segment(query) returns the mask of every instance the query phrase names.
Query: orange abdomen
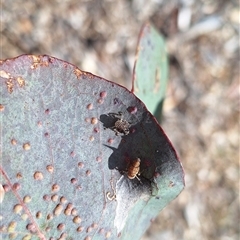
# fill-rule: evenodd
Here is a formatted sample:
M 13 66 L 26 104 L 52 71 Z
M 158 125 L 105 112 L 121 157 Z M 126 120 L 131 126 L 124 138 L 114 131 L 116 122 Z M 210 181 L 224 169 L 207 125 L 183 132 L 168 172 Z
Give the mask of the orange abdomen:
M 130 163 L 129 165 L 127 174 L 129 179 L 134 179 L 139 172 L 140 170 L 140 163 L 141 161 L 138 157 L 137 159 Z

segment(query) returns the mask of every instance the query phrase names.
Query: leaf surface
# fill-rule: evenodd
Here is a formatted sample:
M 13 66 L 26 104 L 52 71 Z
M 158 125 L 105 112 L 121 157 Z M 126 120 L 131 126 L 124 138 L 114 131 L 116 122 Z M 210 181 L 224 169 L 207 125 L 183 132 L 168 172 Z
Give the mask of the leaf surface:
M 166 45 L 164 39 L 151 24 L 147 23 L 143 27 L 140 33 L 138 45 L 137 49 L 136 60 L 134 68 L 133 77 L 133 91 L 146 105 L 149 111 L 154 114 L 157 119 L 161 119 L 161 113 L 162 107 L 166 92 L 168 77 L 168 63 Z
M 183 171 L 174 149 L 155 119 L 139 99 L 125 88 L 114 83 L 80 70 L 73 65 L 49 56 L 24 55 L 13 59 L 9 59 L 1 62 L 0 69 L 1 96 L 0 103 L 1 124 L 2 160 L 0 168 L 1 181 L 4 191 L 1 195 L 2 203 L 1 214 L 2 218 L 0 231 L 4 239 L 139 239 L 162 208 L 179 194 L 184 186 Z M 127 170 L 136 158 L 141 158 L 140 173 L 139 179 L 129 179 Z M 120 118 L 130 124 L 129 135 L 115 134 L 114 125 Z M 108 114 L 122 112 L 122 119 L 117 115 Z

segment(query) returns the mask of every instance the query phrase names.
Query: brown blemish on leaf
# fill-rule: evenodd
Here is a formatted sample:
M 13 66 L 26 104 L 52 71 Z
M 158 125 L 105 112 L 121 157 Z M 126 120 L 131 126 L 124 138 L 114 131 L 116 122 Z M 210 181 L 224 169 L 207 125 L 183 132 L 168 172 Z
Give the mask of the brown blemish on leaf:
M 35 225 L 31 223 L 29 223 L 28 225 L 27 223 L 26 229 L 32 233 L 36 233 L 37 230 L 36 225 Z
M 63 233 L 59 236 L 61 237 L 57 240 L 66 240 L 67 236 L 67 233 Z M 64 225 L 64 227 L 65 227 L 65 226 Z
M 25 80 L 21 77 L 14 78 L 10 77 L 10 75 L 6 75 L 9 77 L 5 77 L 8 79 L 5 83 L 6 83 L 7 89 L 10 94 L 13 92 L 14 84 L 16 84 L 16 81 L 20 87 L 26 86 L 25 85 Z
M 73 150 L 70 154 L 71 157 L 75 157 L 76 155 L 76 154 Z
M 127 108 L 127 111 L 131 114 L 135 114 L 137 111 L 138 110 L 136 106 L 131 106 Z
M 91 142 L 94 141 L 95 137 L 94 139 L 94 136 L 91 135 L 89 138 L 89 139 Z
M 170 181 L 168 187 L 172 188 L 175 184 L 173 183 L 175 182 Z
M 87 109 L 90 110 L 94 109 L 93 108 L 93 104 L 91 103 L 87 105 Z
M 25 235 L 22 239 L 23 240 L 31 240 L 32 235 L 30 234 Z
M 60 186 L 56 184 L 53 184 L 52 187 L 52 191 L 55 192 L 59 191 L 60 190 Z
M 90 226 L 89 226 L 86 231 L 88 233 L 92 232 L 93 228 Z
M 63 209 L 63 208 L 62 204 L 58 204 L 53 211 L 53 214 L 57 216 L 61 214 Z
M 49 66 L 49 62 L 47 61 L 42 61 L 42 57 L 41 56 L 33 55 L 29 55 L 29 58 L 31 58 L 33 62 L 32 66 L 31 64 L 31 69 L 35 69 L 39 66 L 45 66 L 45 67 Z M 51 60 L 50 58 L 49 60 Z
M 95 133 L 99 133 L 100 129 L 99 131 L 99 128 L 95 127 L 94 130 Z
M 98 119 L 96 117 L 92 117 L 91 120 L 91 124 L 93 124 L 94 125 L 98 123 Z
M 23 208 L 22 205 L 18 204 L 16 204 L 13 209 L 14 213 L 19 214 L 20 214 Z
M 36 218 L 39 219 L 43 216 L 42 215 L 41 211 L 38 211 L 36 214 Z
M 14 183 L 12 187 L 14 189 L 12 190 L 18 191 L 20 188 L 21 187 L 19 183 Z
M 95 230 L 98 226 L 98 224 L 97 223 L 92 223 L 91 227 L 92 226 Z
M 0 104 L 0 112 L 3 112 L 5 108 L 6 107 L 2 104 Z
M 32 58 L 33 64 L 31 67 L 32 69 L 37 67 L 38 63 L 39 65 L 41 61 L 40 56 L 35 55 L 31 55 L 28 57 Z
M 45 114 L 49 114 L 50 112 L 49 108 L 48 110 L 47 108 L 45 111 Z
M 71 215 L 74 216 L 78 215 L 77 214 L 77 209 L 75 208 L 74 207 L 71 211 Z
M 45 231 L 48 232 L 51 230 L 51 226 L 50 228 L 49 226 L 45 228 Z M 51 237 L 50 240 L 52 239 Z
M 90 123 L 91 121 L 91 119 L 89 118 L 85 118 L 85 122 Z
M 48 138 L 49 137 L 49 133 L 47 132 L 43 134 L 45 135 L 44 136 Z
M 16 139 L 12 139 L 11 142 L 12 145 L 16 145 L 17 144 L 17 140 Z
M 52 214 L 48 214 L 47 216 L 47 220 L 49 220 L 53 219 L 53 215 Z
M 101 228 L 99 231 L 100 234 L 104 234 L 105 230 L 104 228 Z
M 65 224 L 61 223 L 57 226 L 57 228 L 59 231 L 63 231 L 65 227 Z
M 83 239 L 85 240 L 91 240 L 91 238 L 92 237 L 88 236 Z
M 17 180 L 18 179 L 21 179 L 22 177 L 22 175 L 19 171 L 16 175 Z
M 72 215 L 71 214 L 71 210 L 67 208 L 67 209 L 64 210 L 64 214 L 68 216 Z
M 30 147 L 30 143 L 24 143 L 23 145 L 23 149 L 27 151 L 30 150 L 31 146 Z
M 99 155 L 96 159 L 97 162 L 102 162 L 102 159 Z
M 32 200 L 30 196 L 29 195 L 25 195 L 27 196 L 24 196 L 23 201 L 24 203 L 28 203 Z
M 75 216 L 73 219 L 73 221 L 76 225 L 77 224 L 81 223 L 81 218 L 79 216 Z
M 80 162 L 79 161 L 78 166 L 79 168 L 83 168 L 84 167 L 84 163 Z
M 62 204 L 67 202 L 67 200 L 63 195 L 60 199 L 60 201 Z
M 76 184 L 77 183 L 77 179 L 76 178 L 72 178 L 71 181 L 72 184 Z
M 16 233 L 10 233 L 9 235 L 9 239 L 15 239 L 16 238 L 18 234 Z M 1 230 L 0 229 L 0 231 L 1 231 Z
M 101 104 L 105 101 L 101 98 L 99 98 L 97 102 L 100 104 Z
M 43 176 L 42 172 L 38 171 L 36 171 L 33 176 L 35 180 L 42 180 L 43 178 Z
M 86 173 L 87 176 L 90 176 L 91 175 L 91 171 L 89 170 L 87 170 Z
M 158 67 L 155 72 L 155 83 L 154 87 L 153 92 L 156 93 L 159 91 L 160 85 L 160 70 Z
M 51 199 L 49 195 L 44 195 L 43 198 L 43 200 L 47 201 L 51 201 L 49 200 Z
M 25 222 L 27 220 L 29 216 L 27 216 L 29 215 L 25 213 L 21 215 L 21 217 Z
M 107 96 L 107 92 L 106 91 L 102 91 L 101 93 L 100 91 L 100 96 L 101 98 L 105 98 Z
M 83 226 L 79 226 L 77 229 L 77 232 L 81 232 L 85 229 L 84 228 Z
M 10 78 L 10 73 L 5 72 L 7 71 L 1 70 L 0 73 L 0 77 L 8 79 Z
M 68 216 L 71 215 L 72 207 L 73 209 L 73 204 L 71 203 L 69 203 L 65 209 L 64 212 L 64 214 Z
M 13 85 L 13 80 L 10 78 L 7 82 L 6 80 L 7 89 L 10 94 L 13 92 L 13 88 L 14 84 Z
M 77 77 L 79 79 L 82 74 L 82 71 L 80 69 L 76 68 L 74 69 L 74 73 Z
M 54 169 L 55 168 L 51 165 L 47 165 L 47 167 L 46 168 L 49 173 L 53 173 Z
M 109 231 L 107 232 L 106 232 L 105 236 L 106 238 L 110 238 L 111 236 L 111 232 Z
M 108 141 L 109 144 L 111 145 L 114 141 L 114 139 L 113 138 L 109 138 Z
M 10 190 L 10 186 L 6 184 L 5 185 L 4 183 L 3 188 L 5 192 L 9 192 Z
M 59 197 L 57 196 L 59 195 L 56 194 L 52 195 L 51 199 L 53 202 L 57 202 Z
M 17 222 L 13 221 L 9 223 L 8 228 L 8 232 L 13 232 L 15 229 L 17 225 Z
M 17 81 L 20 87 L 26 86 L 25 85 L 25 80 L 21 77 L 17 77 Z
M 40 121 L 37 122 L 38 127 L 41 127 L 42 126 L 42 122 Z

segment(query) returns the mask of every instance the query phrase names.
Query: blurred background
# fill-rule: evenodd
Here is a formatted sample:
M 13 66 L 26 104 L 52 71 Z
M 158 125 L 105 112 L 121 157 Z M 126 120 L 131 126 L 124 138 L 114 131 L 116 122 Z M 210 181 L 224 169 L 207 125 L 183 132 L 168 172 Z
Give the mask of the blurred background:
M 47 54 L 67 61 L 76 65 L 81 69 L 119 83 L 131 89 L 131 78 L 139 32 L 143 23 L 149 21 L 165 36 L 168 48 L 170 69 L 168 91 L 164 106 L 162 127 L 174 145 L 182 162 L 185 172 L 186 188 L 179 196 L 160 213 L 144 236 L 142 240 L 234 240 L 240 239 L 239 186 L 239 107 L 240 103 L 239 52 L 239 31 L 240 15 L 239 2 L 232 0 L 184 0 L 180 1 L 174 0 L 113 0 L 93 1 L 57 0 L 53 1 L 41 0 L 1 0 L 1 20 L 0 59 L 12 58 L 25 53 L 30 54 Z

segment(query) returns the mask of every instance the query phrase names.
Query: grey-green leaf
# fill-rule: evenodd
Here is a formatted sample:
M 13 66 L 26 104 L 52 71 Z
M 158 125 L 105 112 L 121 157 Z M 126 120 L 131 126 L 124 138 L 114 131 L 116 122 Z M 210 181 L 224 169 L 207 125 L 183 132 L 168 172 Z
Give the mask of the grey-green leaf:
M 1 99 L 0 100 L 2 156 L 0 169 L 1 181 L 4 191 L 1 195 L 2 201 L 0 231 L 4 239 L 139 239 L 147 229 L 151 221 L 167 203 L 176 197 L 184 187 L 183 170 L 173 147 L 153 116 L 148 111 L 143 103 L 132 93 L 125 88 L 114 83 L 80 70 L 73 65 L 49 56 L 29 56 L 26 55 L 0 62 L 0 69 Z M 121 133 L 117 136 L 114 130 L 117 118 L 110 114 L 122 112 L 122 119 L 130 124 L 129 134 Z M 139 180 L 128 178 L 127 170 L 136 157 L 141 159 Z

